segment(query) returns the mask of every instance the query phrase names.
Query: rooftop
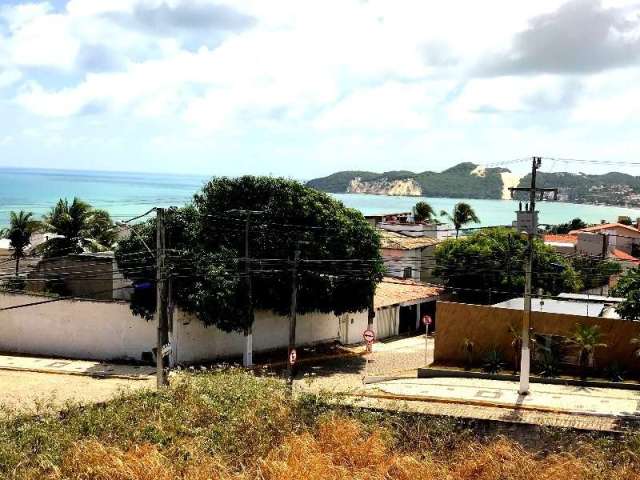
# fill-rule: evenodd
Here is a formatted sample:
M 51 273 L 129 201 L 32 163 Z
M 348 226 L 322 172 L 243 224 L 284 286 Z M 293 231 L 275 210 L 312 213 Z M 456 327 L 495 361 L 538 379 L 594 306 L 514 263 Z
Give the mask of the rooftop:
M 637 258 L 619 249 L 615 248 L 611 251 L 611 256 L 619 260 L 626 261 L 628 261 L 636 264 L 640 264 L 640 259 Z
M 570 234 L 576 234 L 580 232 L 595 232 L 603 230 L 618 229 L 623 229 L 629 232 L 640 236 L 640 230 L 625 224 L 617 223 L 606 223 L 598 225 L 581 229 L 571 231 Z
M 382 229 L 378 229 L 381 241 L 381 247 L 387 249 L 410 250 L 423 248 L 441 243 L 438 239 L 425 236 L 409 236 Z
M 532 312 L 541 312 L 563 314 L 590 317 L 595 317 L 620 318 L 610 304 L 616 302 L 594 302 L 588 301 L 548 299 L 532 298 Z M 515 298 L 493 305 L 495 307 L 519 310 L 524 310 L 524 298 Z
M 440 288 L 429 286 L 410 279 L 397 279 L 386 277 L 377 285 L 374 302 L 374 307 L 378 308 L 401 304 L 409 302 L 414 303 L 421 301 L 432 299 L 437 296 L 441 292 Z
M 543 237 L 544 242 L 548 243 L 571 244 L 577 244 L 577 236 L 569 234 L 545 234 Z

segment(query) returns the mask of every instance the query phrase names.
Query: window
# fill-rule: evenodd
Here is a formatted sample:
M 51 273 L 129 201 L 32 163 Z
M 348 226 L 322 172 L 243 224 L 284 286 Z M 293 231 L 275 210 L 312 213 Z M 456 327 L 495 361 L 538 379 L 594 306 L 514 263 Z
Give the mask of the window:
M 405 267 L 403 271 L 403 278 L 412 278 L 412 267 L 408 266 L 410 267 Z

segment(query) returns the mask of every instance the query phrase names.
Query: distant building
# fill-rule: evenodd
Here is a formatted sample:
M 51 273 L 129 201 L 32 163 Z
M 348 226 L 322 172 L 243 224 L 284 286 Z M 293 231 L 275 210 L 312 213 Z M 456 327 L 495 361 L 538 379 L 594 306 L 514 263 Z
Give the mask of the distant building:
M 435 267 L 435 247 L 441 242 L 437 239 L 425 236 L 419 237 L 408 236 L 379 228 L 379 232 L 381 239 L 381 249 L 384 263 L 387 268 L 388 275 L 397 278 L 406 278 L 428 282 L 434 280 L 433 271 Z
M 561 294 L 558 299 L 532 298 L 532 312 L 541 312 L 589 317 L 620 318 L 614 307 L 623 300 L 622 298 L 581 294 Z M 518 297 L 492 305 L 494 307 L 520 310 L 524 310 L 524 298 Z
M 125 278 L 119 270 L 112 252 L 86 253 L 43 259 L 27 274 L 28 283 L 27 288 L 30 292 L 38 293 L 51 292 L 63 295 L 101 300 L 129 300 L 131 293 L 131 282 Z

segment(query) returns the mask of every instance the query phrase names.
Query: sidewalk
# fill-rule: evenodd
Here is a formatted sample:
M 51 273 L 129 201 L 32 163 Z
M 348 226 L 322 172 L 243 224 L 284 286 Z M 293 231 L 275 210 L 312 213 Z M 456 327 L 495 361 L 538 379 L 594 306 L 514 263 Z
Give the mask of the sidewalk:
M 640 418 L 640 392 L 624 390 L 600 388 L 589 388 L 559 385 L 531 384 L 529 396 L 518 395 L 518 382 L 478 379 L 454 378 L 443 378 L 423 379 L 413 378 L 384 381 L 369 385 L 361 392 L 366 397 L 377 397 L 401 400 L 442 402 L 452 404 L 505 408 L 513 410 L 559 413 L 622 418 Z
M 155 374 L 155 368 L 150 366 L 146 366 L 106 363 L 95 361 L 43 358 L 37 357 L 0 355 L 0 370 L 22 371 L 74 375 L 80 375 L 93 377 L 110 378 L 118 378 L 132 380 L 146 380 L 150 376 Z

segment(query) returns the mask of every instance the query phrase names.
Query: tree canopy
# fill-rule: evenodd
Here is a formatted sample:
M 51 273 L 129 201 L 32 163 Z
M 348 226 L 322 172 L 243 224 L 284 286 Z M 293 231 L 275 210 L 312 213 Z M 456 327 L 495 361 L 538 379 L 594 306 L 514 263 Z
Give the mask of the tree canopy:
M 494 228 L 476 232 L 463 238 L 446 240 L 437 247 L 435 252 L 436 268 L 434 274 L 441 278 L 445 286 L 451 288 L 461 301 L 472 303 L 493 303 L 522 294 L 524 287 L 524 267 L 527 249 L 527 240 L 512 229 L 506 228 Z M 534 243 L 533 291 L 541 289 L 546 293 L 554 295 L 563 291 L 577 291 L 583 286 L 580 278 L 570 262 L 541 241 L 536 239 Z
M 26 212 L 22 211 L 16 212 L 10 211 L 10 224 L 9 228 L 2 232 L 3 236 L 10 240 L 10 245 L 13 250 L 12 257 L 16 260 L 15 267 L 15 274 L 18 275 L 20 261 L 25 255 L 25 248 L 30 245 L 31 235 L 39 228 L 39 222 L 33 219 L 33 212 Z
M 468 203 L 460 202 L 455 205 L 451 214 L 442 209 L 441 215 L 446 217 L 453 223 L 456 233 L 456 239 L 459 235 L 459 230 L 465 225 L 469 223 L 479 223 L 480 221 L 472 207 Z
M 640 268 L 636 267 L 623 273 L 619 279 L 616 285 L 611 291 L 611 295 L 617 297 L 624 297 L 624 301 L 616 306 L 616 310 L 621 317 L 630 320 L 640 320 Z
M 358 210 L 348 208 L 326 194 L 307 187 L 296 181 L 277 178 L 245 176 L 238 178 L 213 178 L 194 198 L 193 204 L 168 211 L 166 222 L 166 244 L 170 251 L 168 270 L 171 274 L 175 305 L 195 315 L 206 325 L 215 325 L 225 331 L 242 331 L 247 325 L 246 279 L 244 273 L 245 211 L 252 211 L 249 233 L 254 308 L 288 314 L 290 307 L 293 251 L 300 247 L 302 253 L 299 270 L 298 313 L 315 311 L 341 313 L 357 311 L 367 308 L 384 269 L 379 250 L 379 237 Z M 149 281 L 156 272 L 151 262 L 140 262 L 140 252 L 146 250 L 140 238 L 150 245 L 155 244 L 155 219 L 133 227 L 137 234 L 119 242 L 116 252 L 118 263 L 127 276 L 137 282 Z M 134 312 L 149 318 L 155 309 L 155 294 L 153 289 L 138 289 L 131 300 Z
M 548 231 L 553 234 L 565 234 L 570 232 L 570 231 L 582 229 L 588 226 L 587 224 L 579 218 L 574 218 L 569 222 L 551 226 Z
M 434 210 L 429 203 L 422 201 L 418 201 L 414 207 L 414 218 L 416 222 L 431 222 L 437 216 Z
M 47 241 L 43 247 L 43 253 L 45 257 L 59 256 L 82 252 L 86 249 L 90 251 L 103 251 L 113 247 L 117 236 L 115 226 L 108 212 L 104 210 L 95 209 L 88 203 L 78 198 L 74 198 L 71 203 L 66 199 L 60 199 L 47 215 L 43 217 L 42 228 L 47 231 L 59 235 Z

